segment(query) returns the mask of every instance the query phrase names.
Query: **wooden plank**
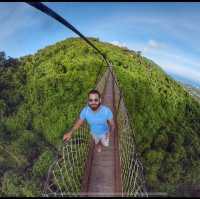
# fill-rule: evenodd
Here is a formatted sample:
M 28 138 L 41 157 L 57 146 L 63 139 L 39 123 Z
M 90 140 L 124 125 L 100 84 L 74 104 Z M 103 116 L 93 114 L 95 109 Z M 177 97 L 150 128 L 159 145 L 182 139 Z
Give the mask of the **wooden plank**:
M 111 135 L 110 140 L 109 146 L 107 147 L 103 147 L 102 152 L 100 152 L 100 153 L 95 150 L 93 150 L 92 159 L 92 161 L 90 157 L 90 167 L 89 167 L 88 166 L 86 171 L 88 176 L 86 179 L 85 184 L 87 184 L 85 191 L 88 193 L 84 195 L 86 196 L 121 196 L 121 179 L 120 166 L 119 157 L 118 144 L 117 133 L 115 130 L 114 135 Z M 107 82 L 103 92 L 104 94 L 102 97 L 102 101 L 104 105 L 108 106 L 113 112 L 115 123 L 116 121 L 116 116 L 114 104 L 114 89 L 113 80 L 110 72 L 109 75 L 106 82 Z M 88 167 L 91 170 L 89 171 L 88 172 Z

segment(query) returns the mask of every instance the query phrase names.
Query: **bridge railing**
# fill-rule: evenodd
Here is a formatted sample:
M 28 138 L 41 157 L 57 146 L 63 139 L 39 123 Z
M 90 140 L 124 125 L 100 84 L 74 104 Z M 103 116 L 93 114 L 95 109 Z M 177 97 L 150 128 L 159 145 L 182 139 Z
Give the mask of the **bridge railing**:
M 88 162 L 89 154 L 91 149 L 91 145 L 93 141 L 89 131 L 88 125 L 85 122 L 84 125 L 77 130 L 74 134 L 70 140 L 63 144 L 56 160 L 52 164 L 49 168 L 47 178 L 44 187 L 43 193 L 42 195 L 46 197 L 69 196 L 78 196 L 85 194 L 80 192 L 86 188 L 83 188 L 85 179 L 85 172 Z M 109 70 L 107 69 L 101 78 L 99 78 L 95 88 L 102 94 L 104 90 Z
M 125 105 L 124 98 L 123 94 L 119 86 L 119 84 L 115 74 L 113 71 L 112 67 L 110 67 L 111 73 L 113 77 L 114 83 L 114 94 L 117 124 L 118 137 L 119 149 L 120 162 L 121 172 L 122 196 L 141 196 L 145 197 L 144 196 L 148 197 L 148 194 L 146 190 L 144 177 L 143 176 L 143 167 L 141 162 L 139 159 L 138 154 L 136 150 L 135 137 L 134 131 L 130 123 L 128 112 Z
M 50 166 L 47 179 L 44 190 L 43 196 L 67 196 L 76 195 L 80 192 L 81 186 L 81 177 L 83 176 L 84 172 L 84 163 L 86 160 L 89 149 L 89 146 L 91 138 L 89 134 L 89 132 L 88 128 L 86 124 L 84 124 L 66 144 L 64 144 L 60 152 L 58 159 Z
M 74 135 L 68 142 L 64 144 L 57 160 L 50 166 L 47 179 L 45 185 L 43 196 L 77 196 L 84 195 L 83 190 L 84 183 L 85 170 L 88 165 L 88 158 L 91 146 L 92 140 L 87 124 L 85 123 Z M 114 82 L 115 106 L 117 114 L 118 141 L 119 145 L 119 151 L 121 172 L 122 188 L 122 196 L 148 196 L 145 186 L 145 183 L 143 175 L 143 168 L 141 163 L 138 157 L 135 146 L 135 137 L 133 129 L 131 127 L 129 119 L 128 112 L 126 108 L 124 100 L 123 95 L 118 85 L 117 79 L 114 73 L 110 67 L 105 71 L 105 72 L 101 79 L 97 82 L 96 89 L 103 94 L 109 71 L 110 70 L 113 76 Z

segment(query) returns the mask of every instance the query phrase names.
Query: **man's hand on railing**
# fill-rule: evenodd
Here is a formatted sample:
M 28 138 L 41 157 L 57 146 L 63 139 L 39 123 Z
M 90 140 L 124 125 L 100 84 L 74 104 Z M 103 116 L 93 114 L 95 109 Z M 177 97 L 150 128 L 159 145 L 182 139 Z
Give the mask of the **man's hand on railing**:
M 67 141 L 71 139 L 72 135 L 72 132 L 70 131 L 66 133 L 65 133 L 63 137 L 63 141 Z
M 74 125 L 72 129 L 65 133 L 63 137 L 63 141 L 69 141 L 67 140 L 71 139 L 72 133 L 76 131 L 84 122 L 84 120 L 83 120 L 79 118 L 78 118 Z

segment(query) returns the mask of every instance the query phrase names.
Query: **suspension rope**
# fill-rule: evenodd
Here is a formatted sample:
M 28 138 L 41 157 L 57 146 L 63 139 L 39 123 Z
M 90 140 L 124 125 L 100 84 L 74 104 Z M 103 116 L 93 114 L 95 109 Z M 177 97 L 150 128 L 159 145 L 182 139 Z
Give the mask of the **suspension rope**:
M 93 43 L 89 40 L 79 31 L 71 24 L 66 20 L 54 11 L 53 10 L 49 8 L 45 5 L 39 2 L 25 2 L 28 4 L 36 8 L 46 14 L 50 16 L 61 23 L 62 24 L 71 30 L 78 35 L 85 41 L 101 55 L 107 64 L 108 66 L 108 62 L 105 54 L 100 51 Z

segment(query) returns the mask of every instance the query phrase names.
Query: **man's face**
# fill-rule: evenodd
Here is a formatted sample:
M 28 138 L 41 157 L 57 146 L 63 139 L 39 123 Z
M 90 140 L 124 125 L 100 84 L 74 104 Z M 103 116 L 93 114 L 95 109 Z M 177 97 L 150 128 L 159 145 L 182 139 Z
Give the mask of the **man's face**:
M 97 110 L 101 103 L 101 99 L 99 98 L 98 94 L 90 94 L 88 100 L 88 104 L 91 109 L 95 111 L 96 110 Z

